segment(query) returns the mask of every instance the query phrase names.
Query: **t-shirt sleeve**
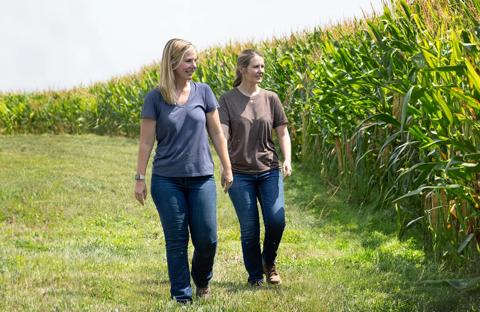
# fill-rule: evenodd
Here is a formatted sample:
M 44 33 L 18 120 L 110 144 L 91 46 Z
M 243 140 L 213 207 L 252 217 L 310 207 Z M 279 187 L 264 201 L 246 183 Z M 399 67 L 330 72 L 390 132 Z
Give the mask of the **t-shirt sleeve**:
M 146 118 L 147 119 L 154 119 L 156 120 L 158 116 L 158 112 L 155 103 L 156 103 L 155 99 L 155 95 L 153 91 L 147 94 L 144 99 L 144 102 L 142 107 L 141 116 L 142 119 Z
M 205 109 L 206 113 L 208 113 L 217 109 L 218 105 L 218 103 L 214 94 L 210 87 L 207 85 L 205 85 Z
M 226 101 L 224 96 L 222 96 L 221 98 L 220 96 L 219 107 L 219 115 L 221 124 L 223 124 L 227 126 L 229 126 L 229 117 L 226 105 Z
M 288 124 L 288 120 L 284 111 L 283 106 L 278 96 L 279 95 L 273 94 L 272 98 L 273 106 L 273 128 L 275 128 L 281 125 Z

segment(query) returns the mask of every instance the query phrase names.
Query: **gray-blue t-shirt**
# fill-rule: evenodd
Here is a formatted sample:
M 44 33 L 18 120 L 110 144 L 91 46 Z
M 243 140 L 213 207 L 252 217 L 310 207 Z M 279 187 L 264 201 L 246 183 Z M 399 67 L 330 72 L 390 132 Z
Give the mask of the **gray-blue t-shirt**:
M 213 175 L 213 160 L 210 151 L 206 126 L 206 113 L 213 111 L 219 107 L 215 97 L 208 85 L 202 83 L 190 82 L 191 89 L 187 102 L 183 105 L 171 105 L 166 103 L 158 89 L 154 89 L 146 95 L 142 109 L 141 118 L 156 119 L 156 132 L 157 146 L 153 164 L 153 174 L 166 177 L 188 177 Z

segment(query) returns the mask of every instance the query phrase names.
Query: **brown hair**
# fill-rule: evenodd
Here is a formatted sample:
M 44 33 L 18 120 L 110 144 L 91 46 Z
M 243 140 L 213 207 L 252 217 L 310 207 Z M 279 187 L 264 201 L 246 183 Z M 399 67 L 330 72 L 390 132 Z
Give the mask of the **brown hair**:
M 165 46 L 163 52 L 160 68 L 160 79 L 158 87 L 166 103 L 171 104 L 175 104 L 176 100 L 175 89 L 175 81 L 174 70 L 178 68 L 182 61 L 187 51 L 194 48 L 193 44 L 187 41 L 182 39 L 175 38 L 168 41 Z
M 241 52 L 237 59 L 236 73 L 236 77 L 233 83 L 233 87 L 236 87 L 240 85 L 242 81 L 242 76 L 241 69 L 243 68 L 247 68 L 250 63 L 251 59 L 256 56 L 259 56 L 263 58 L 263 55 L 259 52 L 253 49 L 246 49 Z

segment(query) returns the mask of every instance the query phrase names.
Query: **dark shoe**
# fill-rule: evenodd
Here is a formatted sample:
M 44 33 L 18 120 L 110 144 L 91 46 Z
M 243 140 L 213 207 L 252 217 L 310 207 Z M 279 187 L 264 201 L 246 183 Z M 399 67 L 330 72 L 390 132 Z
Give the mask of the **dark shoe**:
M 199 298 L 208 298 L 210 295 L 210 290 L 209 286 L 208 286 L 201 288 L 202 287 L 197 287 L 196 290 L 196 296 Z
M 255 281 L 250 281 L 248 282 L 251 287 L 261 287 L 263 284 L 263 280 L 253 280 Z
M 275 264 L 269 265 L 263 263 L 263 271 L 266 276 L 266 281 L 270 284 L 274 284 L 276 285 L 281 284 L 281 279 L 279 274 L 276 270 L 276 268 Z
M 187 305 L 192 303 L 192 299 L 176 299 L 176 301 L 178 304 L 182 304 Z

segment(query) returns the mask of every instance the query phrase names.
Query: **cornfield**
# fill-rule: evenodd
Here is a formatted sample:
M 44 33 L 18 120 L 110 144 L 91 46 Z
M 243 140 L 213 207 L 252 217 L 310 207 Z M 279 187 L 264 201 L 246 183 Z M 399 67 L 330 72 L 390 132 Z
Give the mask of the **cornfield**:
M 313 165 L 321 175 L 356 193 L 354 200 L 394 212 L 398 222 L 398 233 L 401 237 L 408 228 L 416 226 L 426 232 L 425 246 L 431 248 L 440 262 L 474 264 L 480 256 L 480 124 L 478 120 L 480 101 L 480 0 L 438 0 L 410 1 L 398 0 L 384 5 L 382 13 L 343 24 L 259 43 L 252 42 L 211 48 L 201 52 L 196 79 L 209 84 L 218 96 L 230 88 L 234 77 L 236 56 L 244 48 L 258 48 L 264 55 L 267 68 L 262 87 L 276 91 L 284 99 L 296 160 Z M 158 63 L 144 68 L 138 75 L 114 79 L 85 88 L 58 92 L 50 91 L 41 93 L 0 95 L 0 133 L 87 133 L 138 136 L 140 111 L 144 95 L 158 82 Z

